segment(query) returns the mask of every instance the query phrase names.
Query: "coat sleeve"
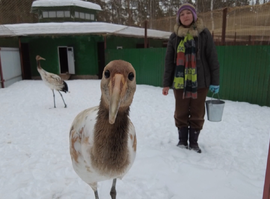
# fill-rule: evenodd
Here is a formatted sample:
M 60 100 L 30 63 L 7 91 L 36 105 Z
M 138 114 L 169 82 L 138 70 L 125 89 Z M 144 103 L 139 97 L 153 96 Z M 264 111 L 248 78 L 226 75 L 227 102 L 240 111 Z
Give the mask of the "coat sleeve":
M 220 68 L 217 53 L 215 45 L 211 34 L 207 28 L 205 30 L 207 37 L 206 52 L 206 56 L 208 64 L 209 65 L 211 78 L 210 83 L 212 85 L 218 85 L 221 83 L 219 82 L 220 76 Z
M 168 43 L 165 58 L 165 65 L 163 79 L 163 87 L 171 87 L 173 83 L 174 73 L 176 63 L 175 62 L 175 46 L 174 41 L 176 40 L 176 36 L 173 32 L 170 37 Z

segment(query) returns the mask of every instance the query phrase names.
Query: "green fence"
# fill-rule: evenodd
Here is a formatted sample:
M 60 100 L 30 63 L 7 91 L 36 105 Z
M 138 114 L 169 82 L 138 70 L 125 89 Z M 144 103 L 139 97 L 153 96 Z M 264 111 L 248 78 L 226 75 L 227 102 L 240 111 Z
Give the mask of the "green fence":
M 221 67 L 221 83 L 220 81 L 221 89 L 221 93 L 224 98 L 229 99 L 235 101 L 243 101 L 252 103 L 262 105 L 270 106 L 270 46 L 218 46 L 217 49 L 220 63 Z
M 162 86 L 162 82 L 164 67 L 164 62 L 166 49 L 162 48 L 150 48 L 146 49 L 132 49 L 106 50 L 106 64 L 110 61 L 116 59 L 121 59 L 129 62 L 132 64 L 136 71 L 136 80 L 137 84 L 144 84 L 156 86 Z
M 219 95 L 223 99 L 246 102 L 263 106 L 270 106 L 270 46 L 217 46 L 218 57 L 220 64 L 220 91 Z M 156 86 L 162 86 L 162 81 L 166 48 L 150 48 L 148 49 L 136 49 L 106 50 L 106 63 L 115 59 L 121 59 L 130 62 L 135 68 L 137 75 L 137 84 L 144 84 Z

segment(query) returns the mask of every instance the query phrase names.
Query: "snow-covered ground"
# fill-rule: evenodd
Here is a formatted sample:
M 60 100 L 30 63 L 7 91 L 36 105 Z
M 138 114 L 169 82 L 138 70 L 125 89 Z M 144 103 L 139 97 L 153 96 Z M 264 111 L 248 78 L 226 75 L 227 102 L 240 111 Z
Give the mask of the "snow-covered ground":
M 199 141 L 202 150 L 201 154 L 176 147 L 177 139 L 177 132 L 173 121 L 174 99 L 172 89 L 168 96 L 163 96 L 160 87 L 138 85 L 131 108 L 130 117 L 136 128 L 138 145 L 136 159 L 134 165 L 125 177 L 117 182 L 117 199 L 124 199 L 224 199 L 257 199 L 262 198 L 269 141 L 270 117 L 270 108 L 242 102 L 235 102 L 226 100 L 222 122 L 210 122 L 206 119 Z M 100 80 L 71 80 L 67 81 L 71 93 L 63 94 L 68 107 L 64 108 L 60 95 L 56 92 L 56 104 L 57 108 L 53 108 L 53 100 L 52 93 L 41 80 L 24 80 L 0 90 L 0 199 L 95 199 L 92 189 L 77 176 L 73 170 L 69 153 L 68 142 L 69 129 L 74 118 L 79 112 L 89 107 L 98 105 L 100 100 Z M 98 188 L 101 199 L 108 199 L 112 181 L 105 181 L 100 183 Z

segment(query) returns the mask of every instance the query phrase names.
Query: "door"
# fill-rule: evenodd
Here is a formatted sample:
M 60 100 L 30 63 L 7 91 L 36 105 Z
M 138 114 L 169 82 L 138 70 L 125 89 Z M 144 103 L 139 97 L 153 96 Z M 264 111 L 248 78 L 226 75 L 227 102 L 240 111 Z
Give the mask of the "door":
M 103 70 L 105 66 L 105 53 L 104 42 L 99 42 L 97 43 L 98 57 L 98 62 L 99 72 L 98 76 L 100 80 L 102 77 Z
M 29 55 L 29 47 L 28 43 L 21 43 L 21 47 L 22 53 L 21 51 L 22 56 L 22 60 L 23 72 L 22 70 L 23 74 L 23 79 L 32 79 L 31 71 L 31 67 Z
M 64 73 L 75 74 L 75 67 L 74 52 L 73 47 L 69 47 L 63 46 L 65 47 L 58 47 L 59 61 L 60 69 L 60 73 Z
M 69 74 L 75 74 L 75 66 L 74 62 L 75 62 L 74 56 L 73 47 L 68 47 L 67 50 L 68 66 Z

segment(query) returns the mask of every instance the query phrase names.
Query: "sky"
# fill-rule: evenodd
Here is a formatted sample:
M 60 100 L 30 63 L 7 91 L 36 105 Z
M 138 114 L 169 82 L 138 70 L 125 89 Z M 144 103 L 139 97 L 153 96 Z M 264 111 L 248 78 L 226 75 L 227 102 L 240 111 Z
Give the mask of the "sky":
M 270 107 L 264 107 L 244 102 L 237 102 L 226 100 L 221 123 L 208 121 L 206 115 L 204 127 L 200 135 L 199 144 L 202 150 L 201 154 L 185 149 L 181 149 L 176 146 L 178 139 L 173 117 L 174 109 L 174 97 L 171 89 L 168 96 L 162 96 L 162 88 L 146 85 L 138 85 L 130 109 L 130 118 L 135 127 L 137 136 L 137 152 L 135 161 L 132 167 L 123 179 L 116 182 L 117 199 L 181 199 L 257 199 L 262 198 L 269 143 L 270 115 Z M 56 108 L 53 108 L 53 98 L 51 90 L 40 80 L 22 80 L 0 90 L 0 186 L 0 199 L 95 199 L 92 189 L 78 177 L 72 167 L 69 151 L 69 132 L 71 124 L 78 113 L 90 107 L 97 106 L 100 101 L 100 80 L 66 80 L 70 93 L 62 93 L 68 107 L 65 109 L 60 95 L 56 92 Z M 109 194 L 112 180 L 99 182 L 98 187 L 100 199 L 110 198 Z

